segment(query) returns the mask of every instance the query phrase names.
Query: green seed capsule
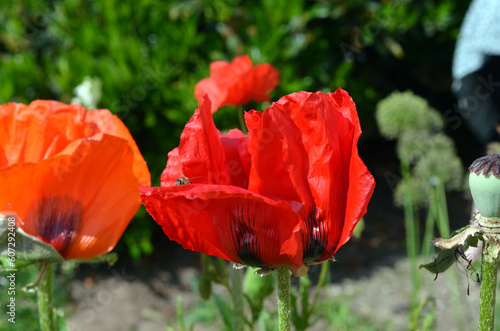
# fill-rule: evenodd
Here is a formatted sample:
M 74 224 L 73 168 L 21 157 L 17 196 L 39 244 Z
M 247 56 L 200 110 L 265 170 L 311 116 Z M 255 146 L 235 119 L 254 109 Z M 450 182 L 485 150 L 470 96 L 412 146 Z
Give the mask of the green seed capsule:
M 500 218 L 500 154 L 494 154 L 482 157 L 474 161 L 469 168 L 470 173 L 469 178 L 469 185 L 473 199 L 482 216 L 488 218 Z

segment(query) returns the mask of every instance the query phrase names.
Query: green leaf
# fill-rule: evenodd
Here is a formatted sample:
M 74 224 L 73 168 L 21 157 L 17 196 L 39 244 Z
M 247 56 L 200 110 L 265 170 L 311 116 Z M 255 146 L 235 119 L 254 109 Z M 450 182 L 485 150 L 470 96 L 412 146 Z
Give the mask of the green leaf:
M 223 298 L 219 295 L 215 294 L 213 294 L 214 301 L 217 308 L 222 317 L 224 324 L 225 325 L 227 330 L 233 330 L 233 313 L 231 308 L 228 302 Z
M 114 252 L 110 252 L 90 259 L 82 260 L 74 260 L 75 262 L 80 263 L 91 263 L 93 264 L 98 263 L 107 262 L 110 267 L 114 265 L 118 260 L 118 254 Z
M 17 216 L 14 214 L 0 214 L 0 256 L 8 257 L 9 261 L 8 265 L 11 269 L 15 266 L 22 266 L 24 262 L 47 263 L 59 263 L 64 262 L 64 258 L 50 245 L 33 236 L 26 233 L 20 228 L 17 225 Z M 22 264 L 17 264 L 18 261 Z
M 440 273 L 445 272 L 452 264 L 456 262 L 455 256 L 456 250 L 451 248 L 450 250 L 442 250 L 439 252 L 437 257 L 433 258 L 433 261 L 427 264 L 420 265 L 419 269 L 420 268 L 424 268 L 437 275 Z
M 363 231 L 364 231 L 365 227 L 365 223 L 363 218 L 361 218 L 361 219 L 356 226 L 353 231 L 353 235 L 352 233 L 353 238 L 358 239 L 360 239 Z

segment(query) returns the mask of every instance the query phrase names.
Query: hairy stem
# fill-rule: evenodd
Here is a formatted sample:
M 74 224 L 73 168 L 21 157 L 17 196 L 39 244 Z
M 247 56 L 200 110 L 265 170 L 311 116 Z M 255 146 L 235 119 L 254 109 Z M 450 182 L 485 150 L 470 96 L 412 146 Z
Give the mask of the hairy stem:
M 482 276 L 480 288 L 480 300 L 479 323 L 478 331 L 493 331 L 494 329 L 495 310 L 496 298 L 497 272 L 498 264 L 498 260 L 488 256 L 487 249 L 489 245 L 485 242 L 483 250 L 482 265 Z
M 290 296 L 290 273 L 288 267 L 280 267 L 276 269 L 278 277 L 278 305 L 279 327 L 279 331 L 289 331 L 291 328 L 291 319 Z
M 233 316 L 234 330 L 239 331 L 243 330 L 244 325 L 243 308 L 243 300 L 242 277 L 242 270 L 236 270 L 232 269 L 234 270 L 230 270 L 230 294 L 232 299 L 233 305 Z
M 37 289 L 37 294 L 38 308 L 40 327 L 41 331 L 55 331 L 55 324 L 53 310 L 53 280 L 54 270 L 53 264 L 49 264 L 47 265 L 41 265 L 40 271 L 43 275 Z

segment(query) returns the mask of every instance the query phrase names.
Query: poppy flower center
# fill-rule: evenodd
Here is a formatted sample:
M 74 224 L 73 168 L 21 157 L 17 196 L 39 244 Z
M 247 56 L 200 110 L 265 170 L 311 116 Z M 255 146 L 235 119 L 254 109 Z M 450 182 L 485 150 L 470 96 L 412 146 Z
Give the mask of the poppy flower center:
M 304 250 L 303 261 L 304 263 L 316 261 L 318 259 L 322 256 L 327 246 L 327 237 L 329 230 L 329 225 L 325 222 L 323 213 L 318 207 L 314 206 L 309 210 L 307 217 L 303 221 L 303 225 L 302 238 Z
M 81 203 L 67 196 L 53 196 L 43 198 L 32 205 L 27 215 L 28 219 L 27 221 L 34 225 L 35 232 L 34 235 L 53 246 L 62 256 L 64 256 L 74 237 L 77 229 L 82 219 L 84 209 Z

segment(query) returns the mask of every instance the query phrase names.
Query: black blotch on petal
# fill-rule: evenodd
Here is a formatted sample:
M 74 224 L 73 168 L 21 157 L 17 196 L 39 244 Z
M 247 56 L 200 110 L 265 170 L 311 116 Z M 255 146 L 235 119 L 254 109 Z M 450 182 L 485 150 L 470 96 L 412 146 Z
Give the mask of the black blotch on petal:
M 40 238 L 45 242 L 51 244 L 63 257 L 69 247 L 82 220 L 83 212 L 83 207 L 81 203 L 67 196 L 52 196 L 43 198 L 31 206 L 28 212 L 26 221 L 34 224 L 35 231 L 34 235 Z
M 324 219 L 324 215 L 318 207 L 314 206 L 309 210 L 307 217 L 303 221 L 302 241 L 304 249 L 303 262 L 306 263 L 315 261 L 321 257 L 325 251 L 327 244 L 329 229 L 328 225 Z
M 248 266 L 257 267 L 266 267 L 261 258 L 261 247 L 258 245 L 256 237 L 252 230 L 256 221 L 255 216 L 250 216 L 248 212 L 244 212 L 242 209 L 237 212 L 238 216 L 231 217 L 231 229 L 233 245 L 238 256 L 241 262 Z

